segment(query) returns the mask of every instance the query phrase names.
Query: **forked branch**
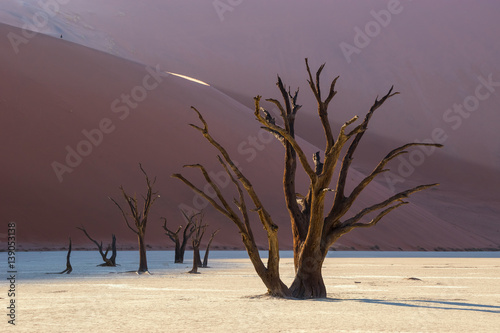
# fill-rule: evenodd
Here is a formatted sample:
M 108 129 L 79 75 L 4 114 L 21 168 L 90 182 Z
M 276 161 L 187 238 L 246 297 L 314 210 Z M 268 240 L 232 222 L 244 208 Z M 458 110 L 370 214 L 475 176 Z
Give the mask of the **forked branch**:
M 423 146 L 442 147 L 442 144 L 426 143 L 409 143 L 394 149 L 385 156 L 368 176 L 365 177 L 352 191 L 350 195 L 346 197 L 345 192 L 345 182 L 347 175 L 347 169 L 343 169 L 346 164 L 343 163 L 337 186 L 335 199 L 331 209 L 326 219 L 328 223 L 333 223 L 333 221 L 338 221 L 351 207 L 355 201 L 366 187 L 378 176 L 378 175 L 390 170 L 385 168 L 388 162 L 401 155 L 408 153 L 407 149 L 416 146 Z
M 298 157 L 305 171 L 308 175 L 312 182 L 316 182 L 317 176 L 314 170 L 310 164 L 308 159 L 306 155 L 298 143 L 295 139 L 289 132 L 282 128 L 274 124 L 269 122 L 266 118 L 262 116 L 262 110 L 260 106 L 260 102 L 261 96 L 254 97 L 255 105 L 255 111 L 254 113 L 258 121 L 271 131 L 279 133 L 286 141 L 288 141 L 297 154 Z
M 325 134 L 326 140 L 326 146 L 325 151 L 329 150 L 333 147 L 334 143 L 334 138 L 328 117 L 328 108 L 329 104 L 338 91 L 335 91 L 335 86 L 339 76 L 338 76 L 331 82 L 327 98 L 323 102 L 321 95 L 320 77 L 321 73 L 325 66 L 323 63 L 319 68 L 316 73 L 316 79 L 314 83 L 311 71 L 309 65 L 307 57 L 305 60 L 308 74 L 309 78 L 308 82 L 318 103 L 318 114 L 320 118 Z
M 422 185 L 400 192 L 381 202 L 373 205 L 362 210 L 357 214 L 353 217 L 348 219 L 342 223 L 342 227 L 349 227 L 353 226 L 357 227 L 361 226 L 358 223 L 362 218 L 368 214 L 377 210 L 382 209 L 392 204 L 397 201 L 402 202 L 402 199 L 406 198 L 410 195 L 416 192 L 421 191 L 438 185 L 440 184 L 434 183 L 435 184 Z
M 394 87 L 391 87 L 387 94 L 382 97 L 382 99 L 378 100 L 378 95 L 375 101 L 373 105 L 372 105 L 363 122 L 360 126 L 358 132 L 355 137 L 352 141 L 342 161 L 341 168 L 338 179 L 337 183 L 336 192 L 336 196 L 334 201 L 334 205 L 338 205 L 345 197 L 345 193 L 344 193 L 348 171 L 352 161 L 354 153 L 358 146 L 368 127 L 369 122 L 374 112 L 380 107 L 381 107 L 386 100 L 395 95 L 399 92 L 392 92 Z

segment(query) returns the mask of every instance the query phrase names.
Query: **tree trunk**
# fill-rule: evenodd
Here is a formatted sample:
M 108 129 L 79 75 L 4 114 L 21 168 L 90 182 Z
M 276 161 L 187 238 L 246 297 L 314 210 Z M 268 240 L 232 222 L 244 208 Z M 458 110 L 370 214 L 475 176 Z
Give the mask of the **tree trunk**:
M 102 247 L 99 248 L 99 253 L 100 251 L 104 263 L 97 266 L 106 267 L 115 267 L 117 266 L 116 261 L 117 252 L 116 247 L 116 238 L 114 234 L 112 234 L 112 242 L 111 246 L 108 246 L 108 248 L 104 254 L 102 251 Z M 110 247 L 112 251 L 112 255 L 108 260 L 107 256 L 107 252 L 108 254 Z
M 59 274 L 67 273 L 65 274 L 70 274 L 72 271 L 72 267 L 70 261 L 70 257 L 72 249 L 72 245 L 71 238 L 69 238 L 69 246 L 68 250 L 67 257 L 66 269 Z
M 200 255 L 199 248 L 195 248 L 194 250 L 193 248 L 193 263 L 192 270 L 188 272 L 194 274 L 198 273 L 198 267 L 200 266 L 199 264 L 201 261 Z
M 290 288 L 291 293 L 293 297 L 301 299 L 316 298 L 326 298 L 326 288 L 323 279 L 321 271 L 321 265 L 313 271 L 306 269 L 302 267 L 299 267 L 297 274 Z
M 49 274 L 70 274 L 72 271 L 72 267 L 70 261 L 70 257 L 72 249 L 72 245 L 71 238 L 69 238 L 69 246 L 67 255 L 66 268 L 66 269 L 61 272 L 57 273 L 46 273 Z
M 147 258 L 146 253 L 146 246 L 144 238 L 144 233 L 139 232 L 138 235 L 139 250 L 140 258 L 139 268 L 137 272 L 139 273 L 139 274 L 148 272 Z
M 198 267 L 202 267 L 202 263 L 201 258 L 199 247 L 195 248 L 197 249 L 193 249 L 194 253 L 194 258 L 196 258 L 196 262 L 198 266 Z
M 269 273 L 266 277 L 262 278 L 263 281 L 268 290 L 267 294 L 271 296 L 283 298 L 288 298 L 292 296 L 291 293 L 290 289 L 283 283 L 279 277 L 280 276 L 273 276 Z
M 243 241 L 250 260 L 252 263 L 256 272 L 263 282 L 268 290 L 268 294 L 276 297 L 287 298 L 291 296 L 289 288 L 281 281 L 278 268 L 280 264 L 277 264 L 277 267 L 273 266 L 272 269 L 266 268 L 260 257 L 259 251 L 256 245 L 253 241 L 248 239 L 244 236 Z
M 116 237 L 113 233 L 112 235 L 112 244 L 111 246 L 112 250 L 112 254 L 109 260 L 111 261 L 112 266 L 116 266 L 116 258 L 117 254 L 116 243 Z
M 175 250 L 174 263 L 183 263 L 184 255 L 182 251 L 181 253 L 181 248 L 180 243 L 178 239 L 176 239 L 175 244 Z
M 185 251 L 187 243 L 188 238 L 184 238 L 181 245 L 180 244 L 179 251 L 179 263 L 183 263 L 184 259 Z M 190 235 L 189 237 L 191 237 Z
M 212 233 L 208 243 L 207 246 L 204 256 L 202 267 L 206 268 L 207 266 L 208 268 L 208 257 L 211 244 L 215 236 L 218 232 L 221 229 L 217 229 Z
M 207 268 L 208 266 L 208 258 L 209 252 L 209 248 L 208 246 L 205 252 L 203 261 L 202 266 L 203 268 Z
M 297 273 L 299 266 L 300 255 L 303 244 L 303 242 L 298 234 L 293 236 L 293 244 L 294 264 L 294 269 L 295 273 Z
M 290 288 L 291 293 L 293 297 L 301 299 L 316 298 L 327 298 L 326 289 L 322 275 L 322 266 L 326 254 L 317 253 L 311 254 L 314 252 L 303 250 L 299 257 L 299 264 L 295 278 Z

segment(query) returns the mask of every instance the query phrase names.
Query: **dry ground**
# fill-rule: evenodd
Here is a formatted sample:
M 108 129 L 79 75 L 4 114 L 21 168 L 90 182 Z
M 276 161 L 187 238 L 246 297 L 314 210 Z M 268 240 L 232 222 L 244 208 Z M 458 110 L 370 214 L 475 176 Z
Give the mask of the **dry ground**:
M 328 300 L 285 300 L 264 296 L 265 288 L 246 259 L 213 259 L 209 269 L 202 269 L 199 275 L 186 274 L 189 264 L 171 264 L 155 269 L 151 276 L 138 276 L 133 273 L 116 273 L 94 274 L 77 271 L 70 275 L 44 276 L 18 281 L 18 307 L 16 327 L 8 327 L 9 332 L 233 332 L 497 332 L 500 325 L 500 259 L 473 258 L 328 258 L 325 263 L 324 276 L 328 292 Z M 291 282 L 293 270 L 292 259 L 282 259 L 283 277 L 286 283 Z M 4 318 L 2 332 L 8 326 Z

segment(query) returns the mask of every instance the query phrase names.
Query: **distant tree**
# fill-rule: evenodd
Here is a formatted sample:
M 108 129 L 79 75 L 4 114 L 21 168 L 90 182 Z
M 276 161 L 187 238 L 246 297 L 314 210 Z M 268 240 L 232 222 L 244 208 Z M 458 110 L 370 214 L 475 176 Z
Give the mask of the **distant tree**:
M 167 228 L 167 219 L 164 217 L 161 218 L 164 220 L 163 226 L 162 226 L 165 231 L 167 236 L 175 243 L 175 250 L 174 263 L 183 263 L 185 250 L 188 241 L 191 237 L 195 229 L 193 222 L 193 220 L 199 213 L 188 216 L 185 212 L 181 210 L 187 222 L 185 226 L 180 225 L 175 232 Z M 182 236 L 182 242 L 180 239 L 179 234 L 181 230 L 184 230 Z
M 70 262 L 70 258 L 72 249 L 72 242 L 70 237 L 69 240 L 69 245 L 67 254 L 66 259 L 66 269 L 60 272 L 56 273 L 45 273 L 48 274 L 70 274 L 72 271 L 72 267 Z
M 112 243 L 107 247 L 105 252 L 104 253 L 103 248 L 102 241 L 99 243 L 90 236 L 83 225 L 80 227 L 76 228 L 80 230 L 96 245 L 104 263 L 97 266 L 109 266 L 113 267 L 116 266 L 116 258 L 117 254 L 116 245 L 116 238 L 114 234 L 112 234 Z M 107 258 L 108 253 L 111 248 L 112 253 L 110 257 L 111 258 Z
M 331 101 L 336 94 L 335 87 L 338 77 L 332 81 L 325 99 L 323 99 L 320 84 L 320 78 L 324 65 L 320 66 L 313 78 L 306 58 L 306 67 L 309 78 L 308 83 L 317 102 L 317 110 L 325 136 L 324 162 L 321 162 L 319 153 L 314 154 L 313 166 L 295 138 L 295 120 L 297 112 L 301 107 L 297 102 L 298 90 L 293 94 L 285 86 L 278 75 L 277 85 L 283 99 L 283 103 L 275 99 L 266 99 L 277 107 L 281 115 L 281 124 L 277 123 L 270 113 L 260 106 L 261 96 L 255 97 L 255 117 L 265 130 L 269 131 L 283 144 L 285 152 L 283 187 L 286 205 L 290 216 L 293 238 L 295 277 L 293 282 L 289 288 L 282 282 L 279 272 L 279 258 L 278 227 L 273 221 L 250 182 L 236 165 L 226 150 L 209 132 L 207 123 L 199 111 L 193 107 L 203 126 L 190 125 L 201 133 L 220 153 L 218 157 L 220 163 L 234 184 L 239 196 L 234 202 L 240 213 L 236 212 L 225 198 L 221 190 L 203 166 L 198 164 L 184 166 L 200 170 L 215 196 L 211 195 L 198 187 L 180 174 L 173 175 L 204 198 L 216 209 L 228 218 L 237 226 L 250 259 L 257 273 L 268 289 L 269 294 L 281 297 L 310 298 L 324 298 L 327 294 L 321 271 L 323 263 L 329 249 L 341 236 L 354 229 L 374 226 L 386 215 L 395 209 L 409 203 L 403 200 L 415 192 L 433 187 L 439 184 L 432 184 L 417 186 L 395 194 L 384 200 L 367 207 L 358 212 L 351 212 L 351 207 L 362 191 L 379 175 L 387 171 L 386 164 L 398 156 L 407 153 L 407 149 L 413 146 L 429 146 L 442 147 L 438 144 L 408 143 L 390 151 L 380 162 L 350 193 L 346 193 L 346 181 L 355 151 L 368 127 L 369 122 L 374 112 L 390 98 L 397 94 L 392 88 L 379 101 L 377 97 L 362 122 L 353 128 L 349 127 L 358 120 L 357 116 L 348 121 L 341 126 L 338 136 L 334 137 L 327 110 Z M 261 259 L 251 226 L 243 188 L 250 198 L 268 237 L 269 251 L 267 265 Z M 297 194 L 295 177 L 299 162 L 309 179 L 309 186 L 305 195 Z M 344 151 L 334 190 L 330 186 L 338 161 Z M 325 210 L 325 201 L 328 193 L 333 193 L 333 201 L 330 210 Z M 376 214 L 370 221 L 365 220 L 371 213 Z
M 207 225 L 202 225 L 203 216 L 201 213 L 194 221 L 194 228 L 195 230 L 192 236 L 193 258 L 193 263 L 192 270 L 188 273 L 198 273 L 198 267 L 202 266 L 201 258 L 199 248 Z
M 208 266 L 208 257 L 211 244 L 215 236 L 220 230 L 221 229 L 218 229 L 213 232 L 212 233 L 208 243 L 207 246 L 204 256 L 204 259 L 202 265 L 203 268 L 207 268 Z
M 138 236 L 139 252 L 140 258 L 139 267 L 137 271 L 139 274 L 148 272 L 145 237 L 147 222 L 151 207 L 159 196 L 158 193 L 153 191 L 153 186 L 156 181 L 156 176 L 152 182 L 140 163 L 140 168 L 146 179 L 147 191 L 146 196 L 143 196 L 144 205 L 141 211 L 138 207 L 138 201 L 135 194 L 134 197 L 127 194 L 122 186 L 119 187 L 131 213 L 126 213 L 118 203 L 114 199 L 110 198 L 120 210 L 128 228 L 134 232 Z M 135 226 L 135 230 L 131 225 L 127 216 L 129 216 L 133 219 Z

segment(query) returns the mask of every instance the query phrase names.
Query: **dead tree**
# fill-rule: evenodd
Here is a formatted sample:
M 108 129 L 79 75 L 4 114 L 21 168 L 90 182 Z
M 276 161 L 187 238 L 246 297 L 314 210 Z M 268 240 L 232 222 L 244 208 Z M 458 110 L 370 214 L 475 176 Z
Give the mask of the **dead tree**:
M 354 117 L 342 125 L 337 136 L 334 136 L 328 117 L 328 105 L 336 94 L 335 87 L 338 77 L 330 83 L 327 95 L 323 100 L 320 84 L 320 76 L 325 64 L 321 65 L 313 77 L 306 58 L 308 82 L 316 100 L 318 113 L 325 136 L 324 162 L 320 161 L 320 154 L 314 154 L 313 166 L 296 139 L 294 124 L 297 112 L 301 107 L 297 102 L 298 90 L 292 94 L 285 86 L 278 75 L 277 83 L 283 102 L 273 99 L 266 99 L 280 110 L 282 124 L 278 124 L 268 111 L 260 106 L 261 96 L 255 97 L 255 117 L 264 129 L 272 133 L 283 144 L 285 152 L 283 183 L 284 195 L 292 226 L 295 274 L 294 282 L 289 288 L 281 281 L 279 273 L 279 261 L 278 228 L 260 200 L 252 185 L 235 164 L 224 147 L 215 140 L 209 132 L 207 124 L 199 111 L 193 107 L 204 127 L 190 124 L 201 133 L 222 155 L 217 158 L 234 184 L 240 198 L 233 201 L 241 214 L 237 214 L 203 166 L 198 164 L 184 166 L 199 169 L 216 196 L 211 196 L 180 174 L 173 175 L 208 201 L 216 209 L 231 220 L 238 228 L 247 251 L 257 273 L 268 289 L 269 294 L 282 297 L 309 298 L 326 298 L 326 291 L 321 272 L 323 262 L 329 249 L 341 236 L 354 229 L 374 226 L 386 215 L 395 209 L 409 203 L 405 200 L 413 193 L 439 185 L 433 184 L 417 186 L 395 194 L 384 200 L 367 207 L 358 212 L 351 212 L 351 207 L 362 191 L 379 175 L 388 171 L 387 164 L 396 157 L 406 153 L 408 148 L 415 146 L 430 146 L 441 147 L 442 145 L 430 143 L 408 143 L 390 151 L 378 164 L 350 193 L 346 193 L 346 182 L 354 153 L 366 131 L 372 115 L 390 98 L 397 94 L 392 88 L 380 99 L 376 98 L 362 122 L 358 125 L 352 128 L 358 117 Z M 261 260 L 251 227 L 244 195 L 243 188 L 250 198 L 267 235 L 269 244 L 267 266 Z M 295 185 L 296 171 L 299 163 L 310 180 L 306 195 L 298 194 Z M 333 191 L 331 188 L 334 172 L 343 151 L 345 152 L 339 166 L 340 170 Z M 326 194 L 334 192 L 334 196 L 329 210 L 325 209 Z M 371 220 L 365 221 L 371 212 L 375 215 Z
M 161 218 L 164 220 L 163 228 L 166 232 L 166 234 L 175 244 L 175 250 L 174 263 L 183 263 L 185 250 L 188 241 L 191 237 L 195 229 L 192 221 L 194 217 L 200 213 L 189 216 L 183 211 L 181 210 L 182 213 L 187 220 L 187 224 L 183 227 L 182 225 L 178 227 L 175 232 L 167 228 L 166 224 L 168 220 L 164 217 Z M 182 243 L 180 239 L 179 234 L 181 230 L 183 230 Z
M 69 246 L 66 258 L 66 269 L 60 272 L 56 273 L 45 273 L 48 274 L 70 274 L 72 271 L 72 267 L 70 261 L 70 257 L 72 249 L 72 245 L 71 238 L 69 238 Z
M 131 213 L 126 213 L 118 203 L 114 199 L 110 198 L 120 210 L 127 226 L 131 230 L 138 236 L 139 252 L 140 261 L 137 273 L 141 274 L 148 272 L 148 267 L 147 263 L 146 250 L 145 236 L 148 218 L 151 207 L 159 196 L 158 193 L 153 191 L 153 186 L 156 181 L 156 176 L 152 182 L 140 163 L 140 168 L 146 179 L 147 191 L 146 196 L 143 196 L 144 205 L 141 211 L 138 207 L 138 201 L 136 195 L 133 197 L 127 194 L 122 186 L 119 187 Z M 128 215 L 133 219 L 135 226 L 135 230 L 129 222 Z
M 202 225 L 202 221 L 203 219 L 201 214 L 200 217 L 194 221 L 194 226 L 195 230 L 192 236 L 193 258 L 193 263 L 192 270 L 188 272 L 194 274 L 198 273 L 198 267 L 202 266 L 201 258 L 199 248 L 207 225 Z
M 65 274 L 63 273 L 70 274 L 72 271 L 72 267 L 70 262 L 70 258 L 72 249 L 72 245 L 71 238 L 69 238 L 69 246 L 67 255 L 66 259 L 66 269 L 59 273 L 60 274 Z
M 208 260 L 209 250 L 212 242 L 215 236 L 220 230 L 221 229 L 218 229 L 213 232 L 212 233 L 208 243 L 207 246 L 204 256 L 203 262 L 202 265 L 203 268 L 207 268 L 208 266 Z
M 115 267 L 116 265 L 116 258 L 117 254 L 116 245 L 116 238 L 114 234 L 112 234 L 112 242 L 110 246 L 109 244 L 104 253 L 103 248 L 102 241 L 99 243 L 90 236 L 84 227 L 85 226 L 77 227 L 77 229 L 83 231 L 86 236 L 96 245 L 104 263 L 97 266 L 106 266 Z M 110 249 L 112 250 L 112 253 L 109 259 L 107 256 Z

